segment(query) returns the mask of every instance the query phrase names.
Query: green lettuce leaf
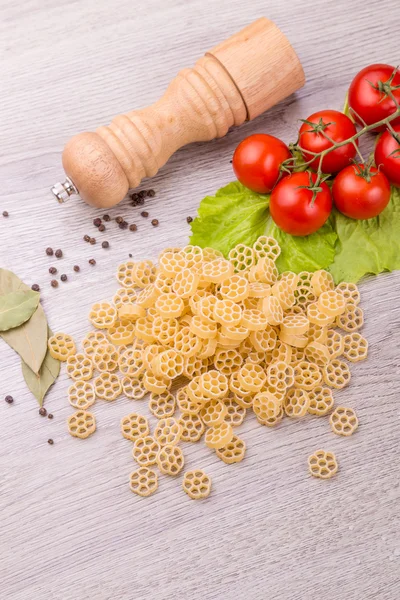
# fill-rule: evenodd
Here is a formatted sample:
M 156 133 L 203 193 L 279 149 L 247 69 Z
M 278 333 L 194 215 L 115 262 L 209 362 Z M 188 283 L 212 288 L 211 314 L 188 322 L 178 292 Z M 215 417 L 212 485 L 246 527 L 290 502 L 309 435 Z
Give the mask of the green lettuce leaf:
M 348 218 L 334 210 L 327 222 L 318 232 L 306 237 L 295 237 L 284 233 L 274 223 L 269 212 L 269 195 L 263 195 L 252 192 L 236 181 L 222 188 L 213 196 L 207 196 L 200 204 L 197 217 L 192 223 L 191 243 L 203 247 L 209 246 L 218 249 L 226 256 L 231 248 L 240 242 L 251 246 L 260 235 L 270 235 L 277 239 L 282 249 L 277 265 L 280 271 L 290 270 L 297 273 L 304 270 L 313 271 L 323 268 L 330 270 L 336 282 L 345 281 L 356 282 L 365 275 L 371 273 L 376 274 L 386 270 L 400 269 L 400 189 L 392 188 L 391 200 L 387 208 L 378 217 L 365 221 L 356 221 Z

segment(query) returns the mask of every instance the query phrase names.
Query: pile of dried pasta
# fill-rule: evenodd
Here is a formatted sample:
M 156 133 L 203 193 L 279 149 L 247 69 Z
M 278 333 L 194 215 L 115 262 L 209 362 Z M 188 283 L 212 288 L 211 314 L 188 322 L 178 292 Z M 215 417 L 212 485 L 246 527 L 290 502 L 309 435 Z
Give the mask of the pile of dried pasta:
M 88 409 L 98 398 L 113 402 L 121 393 L 134 400 L 141 400 L 150 392 L 149 409 L 158 421 L 151 436 L 148 418 L 134 412 L 122 418 L 121 434 L 133 443 L 132 454 L 140 467 L 130 475 L 131 491 L 146 497 L 157 489 L 158 477 L 154 465 L 164 474 L 177 475 L 184 468 L 184 456 L 179 442 L 204 442 L 225 464 L 238 463 L 245 457 L 246 444 L 234 431 L 243 422 L 247 411 L 253 410 L 260 425 L 275 427 L 286 417 L 297 419 L 310 414 L 318 417 L 330 414 L 330 426 L 335 434 L 349 436 L 357 429 L 358 420 L 353 408 L 334 406 L 333 389 L 338 390 L 350 383 L 349 363 L 366 359 L 368 343 L 358 332 L 364 322 L 359 293 L 355 284 L 342 283 L 335 287 L 332 276 L 325 271 L 279 274 L 275 262 L 281 251 L 275 239 L 263 236 L 251 247 L 239 245 L 230 251 L 228 260 L 214 249 L 191 246 L 165 249 L 159 257 L 158 266 L 149 260 L 138 262 L 129 261 L 118 266 L 117 279 L 121 287 L 110 302 L 100 302 L 93 305 L 88 318 L 96 330 L 87 334 L 78 353 L 71 337 L 59 332 L 49 339 L 51 356 L 67 362 L 67 373 L 74 381 L 69 390 L 69 402 L 77 411 L 67 420 L 71 436 L 86 438 L 96 430 L 95 417 Z M 183 489 L 193 499 L 208 497 L 211 489 L 211 478 L 199 469 L 184 473 Z M 334 453 L 318 450 L 308 460 L 310 474 L 325 479 L 336 473 L 338 466 Z

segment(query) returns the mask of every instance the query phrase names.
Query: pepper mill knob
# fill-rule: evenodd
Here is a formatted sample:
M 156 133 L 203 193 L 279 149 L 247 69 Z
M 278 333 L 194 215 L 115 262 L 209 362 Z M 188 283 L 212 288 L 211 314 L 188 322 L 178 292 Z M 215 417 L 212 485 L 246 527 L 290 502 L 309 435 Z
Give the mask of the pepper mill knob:
M 274 23 L 265 18 L 261 18 L 207 52 L 192 68 L 182 70 L 171 83 L 163 97 L 154 104 L 146 108 L 115 117 L 109 126 L 100 127 L 94 133 L 88 132 L 76 135 L 66 144 L 62 157 L 63 166 L 67 177 L 65 184 L 57 184 L 51 189 L 59 202 L 63 202 L 71 195 L 78 192 L 87 203 L 99 207 L 110 207 L 121 201 L 130 189 L 137 187 L 143 178 L 155 175 L 177 149 L 189 143 L 209 140 L 224 136 L 230 127 L 254 118 L 304 85 L 305 79 L 301 63 L 287 39 Z

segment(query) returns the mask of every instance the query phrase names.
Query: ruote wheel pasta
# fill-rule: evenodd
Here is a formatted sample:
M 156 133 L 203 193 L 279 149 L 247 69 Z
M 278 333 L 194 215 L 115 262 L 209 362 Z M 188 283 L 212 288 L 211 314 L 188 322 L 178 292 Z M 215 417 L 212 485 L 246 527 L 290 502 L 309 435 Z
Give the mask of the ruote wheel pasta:
M 338 464 L 335 456 L 332 452 L 321 450 L 317 450 L 315 453 L 309 456 L 308 461 L 309 471 L 312 476 L 323 479 L 328 479 L 332 477 L 337 472 L 338 468 Z
M 282 406 L 282 402 L 273 394 L 269 392 L 265 391 L 266 392 L 261 392 L 256 395 L 253 400 L 253 410 L 259 422 L 263 424 L 263 423 L 275 418 L 279 415 Z
M 229 464 L 239 463 L 243 460 L 246 450 L 246 445 L 244 441 L 235 435 L 234 435 L 229 443 L 225 446 L 216 450 L 216 454 L 224 463 Z
M 173 343 L 174 349 L 178 352 L 183 356 L 187 358 L 193 357 L 198 355 L 202 347 L 202 343 L 200 339 L 190 330 L 190 327 L 186 326 L 177 331 L 173 339 Z
M 254 249 L 250 247 L 243 244 L 238 244 L 232 249 L 230 251 L 228 255 L 229 261 L 233 264 L 235 272 L 239 272 L 248 270 L 254 265 L 256 256 Z
M 217 399 L 213 399 L 206 402 L 204 406 L 201 410 L 199 414 L 201 419 L 206 427 L 212 427 L 218 425 L 223 421 L 225 416 L 227 413 L 227 408 L 223 401 Z
M 329 388 L 318 386 L 312 390 L 308 392 L 310 403 L 308 408 L 308 412 L 313 415 L 318 416 L 324 416 L 329 413 L 332 409 L 334 405 L 334 400 L 332 390 Z
M 351 375 L 349 368 L 346 363 L 337 359 L 333 359 L 323 370 L 323 378 L 326 384 L 331 387 L 338 389 L 341 389 L 350 383 Z
M 147 497 L 153 494 L 157 490 L 158 486 L 158 477 L 155 471 L 150 469 L 146 467 L 142 467 L 137 470 L 131 473 L 129 482 L 129 486 L 132 492 L 138 495 L 143 497 Z
M 118 317 L 118 313 L 116 308 L 111 304 L 107 302 L 103 302 L 99 303 L 95 303 L 92 307 L 89 313 L 89 320 L 96 328 L 101 329 L 108 329 L 113 326 Z
M 126 376 L 121 379 L 122 390 L 125 396 L 131 399 L 138 400 L 142 399 L 146 395 L 147 391 L 143 385 L 143 375 L 137 376 L 132 376 L 134 377 Z
M 86 355 L 82 353 L 78 353 L 68 357 L 66 370 L 68 375 L 75 381 L 81 380 L 86 381 L 92 378 L 93 370 L 93 366 L 92 362 Z
M 173 349 L 169 349 L 162 352 L 152 360 L 151 364 L 154 374 L 158 377 L 162 379 L 164 378 L 172 380 L 182 375 L 184 368 L 184 357 Z
M 264 353 L 271 352 L 275 348 L 277 341 L 277 334 L 274 328 L 270 325 L 266 325 L 263 330 L 256 331 L 252 331 L 250 335 L 250 339 L 253 345 L 254 349 L 258 352 Z
M 318 299 L 317 303 L 320 310 L 325 314 L 331 317 L 335 317 L 345 312 L 346 306 L 346 302 L 342 294 L 334 290 L 329 290 L 321 293 Z
M 306 316 L 302 314 L 292 314 L 284 317 L 281 326 L 281 330 L 287 334 L 292 335 L 303 335 L 307 333 L 309 329 L 310 323 Z
M 124 304 L 118 308 L 118 318 L 122 321 L 126 322 L 127 321 L 132 323 L 136 322 L 139 318 L 143 318 L 146 314 L 146 310 L 142 307 L 136 304 Z
M 179 389 L 176 395 L 176 399 L 177 401 L 178 407 L 182 413 L 188 414 L 193 416 L 198 414 L 203 406 L 205 401 L 193 401 L 188 395 L 187 390 L 187 386 L 184 387 Z
M 160 254 L 159 259 L 159 267 L 162 273 L 171 278 L 174 279 L 177 274 L 186 267 L 186 261 L 184 256 L 179 249 L 166 249 Z
M 173 291 L 172 286 L 173 288 L 174 279 L 170 276 L 161 271 L 159 271 L 154 281 L 154 285 L 157 290 L 161 293 L 169 293 Z
M 219 289 L 219 292 L 222 298 L 230 300 L 234 302 L 238 303 L 244 300 L 248 297 L 249 293 L 249 284 L 245 276 L 238 274 L 236 274 L 224 280 Z
M 183 453 L 180 447 L 172 445 L 164 445 L 160 450 L 157 456 L 157 464 L 160 471 L 164 474 L 174 476 L 178 474 L 182 469 L 184 465 L 184 458 Z
M 162 446 L 167 446 L 165 445 L 173 446 L 178 444 L 180 440 L 182 432 L 182 427 L 174 417 L 170 417 L 159 420 L 154 432 L 154 436 L 157 442 Z
M 120 395 L 121 391 L 121 384 L 119 379 L 117 375 L 110 373 L 102 373 L 97 377 L 95 378 L 93 383 L 96 396 L 107 401 L 113 401 Z
M 287 280 L 280 280 L 273 285 L 271 291 L 272 295 L 276 297 L 284 310 L 290 309 L 295 303 L 295 297 L 294 292 L 291 287 Z
M 310 342 L 305 349 L 305 355 L 310 362 L 315 363 L 318 367 L 323 367 L 327 365 L 331 358 L 330 353 L 328 347 L 320 343 L 316 342 Z
M 131 441 L 135 441 L 137 439 L 149 435 L 149 425 L 147 419 L 143 416 L 135 413 L 131 413 L 121 419 L 121 430 L 123 437 Z
M 217 259 L 212 261 L 204 263 L 202 268 L 201 275 L 202 279 L 207 282 L 214 283 L 218 284 L 229 278 L 233 274 L 234 270 L 233 264 L 228 261 L 224 259 Z
M 262 311 L 258 309 L 245 309 L 242 313 L 241 325 L 245 327 L 250 331 L 256 331 L 263 330 L 268 324 L 266 315 Z
M 342 335 L 338 332 L 333 329 L 329 329 L 327 333 L 327 340 L 326 345 L 328 349 L 330 356 L 330 360 L 337 358 L 343 354 L 344 350 L 344 339 Z
M 208 497 L 211 491 L 211 480 L 209 476 L 205 474 L 202 470 L 196 469 L 185 473 L 182 486 L 184 491 L 190 498 L 195 500 L 204 499 Z
M 307 317 L 310 322 L 321 327 L 327 326 L 333 323 L 335 319 L 335 316 L 330 316 L 324 313 L 317 302 L 313 302 L 307 306 Z
M 241 323 L 242 315 L 242 310 L 240 306 L 231 300 L 227 299 L 220 300 L 216 300 L 214 308 L 213 316 L 215 321 L 225 327 L 233 327 L 237 326 Z
M 338 435 L 345 436 L 349 436 L 353 434 L 358 427 L 358 419 L 354 410 L 350 408 L 342 407 L 337 407 L 332 413 L 330 417 L 330 422 L 331 428 L 334 433 Z
M 269 352 L 268 351 L 265 360 L 267 365 L 281 361 L 287 364 L 291 364 L 292 347 L 278 340 L 274 348 Z
M 217 302 L 217 298 L 211 294 L 200 298 L 197 303 L 196 308 L 196 312 L 198 317 L 203 321 L 207 323 L 215 323 L 214 312 L 215 306 Z
M 173 318 L 169 319 L 165 319 L 158 315 L 156 315 L 152 323 L 152 333 L 155 338 L 157 342 L 165 346 L 170 346 L 174 344 L 176 336 L 177 336 L 180 330 L 180 325 L 177 319 Z
M 295 418 L 301 418 L 306 416 L 309 406 L 310 402 L 310 398 L 308 393 L 305 389 L 291 388 L 286 394 L 284 402 L 284 409 L 285 413 L 288 417 Z
M 174 415 L 176 407 L 176 401 L 174 396 L 168 391 L 165 391 L 161 393 L 151 393 L 149 404 L 149 410 L 156 418 L 161 419 L 171 417 Z
M 319 270 L 312 274 L 311 280 L 311 284 L 314 295 L 318 297 L 324 292 L 329 291 L 334 289 L 334 281 L 332 275 L 328 272 L 324 270 Z
M 119 356 L 117 351 L 112 344 L 106 343 L 108 344 L 99 345 L 96 349 L 94 353 L 92 358 L 92 362 L 95 368 L 101 373 L 109 373 L 114 371 L 117 369 L 118 365 Z
M 275 264 L 274 260 L 268 257 L 262 257 L 258 262 L 256 266 L 254 267 L 257 280 L 261 283 L 272 285 L 277 281 L 279 273 Z
M 68 392 L 68 396 L 69 402 L 75 409 L 85 410 L 94 404 L 96 398 L 93 385 L 86 381 L 80 380 L 81 381 L 76 381 L 69 387 Z
M 284 314 L 283 309 L 279 301 L 279 299 L 274 296 L 270 296 L 263 299 L 262 304 L 262 310 L 266 317 L 268 323 L 273 326 L 277 326 L 281 324 L 284 318 Z
M 116 346 L 128 345 L 132 343 L 134 339 L 134 327 L 132 323 L 128 320 L 117 320 L 112 327 L 108 328 L 107 334 L 110 341 Z
M 234 397 L 229 397 L 224 399 L 224 403 L 227 409 L 227 412 L 224 418 L 225 421 L 233 427 L 239 426 L 243 421 L 246 415 L 246 409 L 237 402 Z
M 177 294 L 180 298 L 189 298 L 196 292 L 200 279 L 199 275 L 190 268 L 185 268 L 177 274 L 174 280 L 172 287 L 173 292 Z
M 232 440 L 233 436 L 233 431 L 232 426 L 224 421 L 216 426 L 211 427 L 206 431 L 205 438 L 205 442 L 208 447 L 213 449 L 217 449 L 221 448 L 225 446 Z
M 306 347 L 308 343 L 308 337 L 305 335 L 294 335 L 288 334 L 284 331 L 281 330 L 278 335 L 281 342 L 285 343 L 292 347 L 297 348 L 301 348 L 301 349 Z
M 155 278 L 156 274 L 156 268 L 152 261 L 148 260 L 144 260 L 133 264 L 131 271 L 131 276 L 135 285 L 140 288 L 144 288 L 150 284 L 154 283 Z
M 215 353 L 213 360 L 213 363 L 216 369 L 224 375 L 229 376 L 236 371 L 241 367 L 243 363 L 243 359 L 239 351 L 232 348 L 230 349 L 218 348 Z
M 157 377 L 150 371 L 145 371 L 143 378 L 143 385 L 146 390 L 147 391 L 158 396 L 164 394 L 168 389 L 170 382 L 169 380 L 165 380 L 161 378 Z
M 278 361 L 278 362 L 270 364 L 267 369 L 267 381 L 270 386 L 284 393 L 289 387 L 293 386 L 294 382 L 294 370 L 292 366 L 285 363 L 286 362 Z
M 198 414 L 191 414 L 185 413 L 181 415 L 178 421 L 182 428 L 181 441 L 190 442 L 195 442 L 199 441 L 205 431 L 205 427 L 201 419 Z
M 351 362 L 358 362 L 366 359 L 368 352 L 368 343 L 366 339 L 357 332 L 356 332 L 345 335 L 343 338 L 344 345 L 343 356 Z
M 136 284 L 133 278 L 132 274 L 135 263 L 132 261 L 128 261 L 123 263 L 118 266 L 116 276 L 119 283 L 125 288 L 130 288 L 128 289 L 134 288 Z
M 215 399 L 223 398 L 227 395 L 228 391 L 228 380 L 227 376 L 215 369 L 213 369 L 201 375 L 199 380 L 199 384 L 203 393 L 206 398 Z
M 68 425 L 68 429 L 71 436 L 83 439 L 85 439 L 94 433 L 96 429 L 96 423 L 95 418 L 93 414 L 84 410 L 79 410 L 69 417 L 67 421 Z
M 258 260 L 264 258 L 268 258 L 274 261 L 278 258 L 281 252 L 281 249 L 278 243 L 274 238 L 267 236 L 260 236 L 253 245 L 254 252 Z
M 358 305 L 360 301 L 360 294 L 356 284 L 343 282 L 336 287 L 336 291 L 342 294 L 345 300 L 348 305 Z
M 57 333 L 49 337 L 48 342 L 48 349 L 51 356 L 56 359 L 60 361 L 65 362 L 70 356 L 74 355 L 76 351 L 76 347 L 72 337 L 66 334 L 62 333 Z
M 157 455 L 160 449 L 158 444 L 153 437 L 149 436 L 145 436 L 136 439 L 133 446 L 132 453 L 133 457 L 139 465 L 143 467 L 147 467 L 156 464 Z
M 140 375 L 144 372 L 144 365 L 142 353 L 141 349 L 135 348 L 130 348 L 130 347 L 125 350 L 122 353 L 118 358 L 119 369 L 122 374 L 131 377 L 136 377 Z
M 240 385 L 245 390 L 249 392 L 259 392 L 267 380 L 267 376 L 264 370 L 260 365 L 247 362 L 240 369 L 237 374 Z
M 203 250 L 199 246 L 187 245 L 181 249 L 181 253 L 185 259 L 185 263 L 187 268 L 192 269 L 199 265 L 203 262 Z
M 108 342 L 107 336 L 101 331 L 89 331 L 86 335 L 82 341 L 82 347 L 85 354 L 90 358 L 92 357 L 95 351 L 98 346 Z
M 217 337 L 218 327 L 216 323 L 204 321 L 200 316 L 194 315 L 190 323 L 189 327 L 192 332 L 201 339 L 204 340 L 215 338 Z
M 353 304 L 347 304 L 345 312 L 336 318 L 336 325 L 345 331 L 350 333 L 355 331 L 361 328 L 363 324 L 364 320 L 363 313 L 362 309 L 358 306 Z
M 113 297 L 113 303 L 118 310 L 125 304 L 129 305 L 134 303 L 136 299 L 137 294 L 134 288 L 119 288 Z
M 294 385 L 296 388 L 303 389 L 307 391 L 314 389 L 315 387 L 319 385 L 322 379 L 322 375 L 320 370 L 316 364 L 305 361 L 302 361 L 296 365 L 294 369 Z
M 149 308 L 154 306 L 156 300 L 160 294 L 160 292 L 157 287 L 153 284 L 149 284 L 141 290 L 137 296 L 136 303 L 139 306 L 143 308 Z
M 182 299 L 176 293 L 171 292 L 164 294 L 160 294 L 157 299 L 154 306 L 158 312 L 163 318 L 168 319 L 179 317 L 183 313 L 184 307 L 184 303 Z

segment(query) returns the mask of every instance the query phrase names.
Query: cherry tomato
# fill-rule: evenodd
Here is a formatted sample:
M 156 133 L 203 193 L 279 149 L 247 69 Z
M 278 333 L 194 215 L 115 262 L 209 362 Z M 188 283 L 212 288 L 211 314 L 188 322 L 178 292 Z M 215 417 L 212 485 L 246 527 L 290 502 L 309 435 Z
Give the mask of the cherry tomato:
M 326 135 L 335 142 L 341 142 L 355 135 L 356 133 L 356 128 L 353 122 L 344 114 L 335 110 L 324 110 L 315 113 L 308 117 L 307 121 L 316 125 L 315 127 L 307 123 L 303 123 L 299 131 L 299 140 L 300 146 L 306 150 L 317 153 L 321 152 L 333 145 L 324 135 Z M 335 173 L 349 165 L 356 154 L 356 149 L 352 142 L 329 152 L 323 159 L 322 164 L 322 171 L 325 173 Z M 309 166 L 314 169 L 318 170 L 319 162 L 319 157 L 312 161 Z M 307 161 L 312 160 L 312 155 L 303 151 L 303 158 Z
M 389 130 L 386 130 L 379 139 L 375 148 L 375 162 L 377 166 L 387 177 L 391 183 L 397 186 L 400 186 L 400 143 L 395 138 Z M 400 141 L 400 125 L 395 125 L 393 128 L 398 135 Z
M 363 175 L 366 166 L 362 165 L 351 165 L 340 172 L 336 177 L 333 184 L 332 191 L 335 204 L 338 210 L 348 217 L 355 219 L 369 219 L 376 216 L 382 212 L 389 202 L 391 193 L 390 184 L 386 176 L 375 167 L 371 167 L 370 174 L 368 178 Z
M 362 120 L 368 125 L 375 123 L 391 115 L 396 109 L 395 104 L 391 98 L 374 87 L 380 82 L 386 83 L 395 70 L 395 67 L 385 64 L 373 64 L 362 69 L 354 78 L 350 86 L 348 99 L 350 107 L 355 111 L 354 116 L 359 123 L 362 124 Z M 397 71 L 392 82 L 392 86 L 400 85 L 400 72 Z M 400 88 L 391 92 L 399 103 L 400 101 Z M 392 124 L 400 124 L 400 117 L 392 120 Z M 384 125 L 376 130 L 385 130 Z M 360 118 L 356 118 L 358 114 Z
M 270 193 L 278 180 L 280 175 L 280 165 L 287 159 L 292 157 L 288 147 L 279 139 L 273 136 L 266 134 L 254 134 L 244 139 L 237 147 L 233 156 L 233 167 L 236 177 L 243 185 L 256 192 L 261 193 Z
M 317 178 L 316 174 L 309 172 L 299 172 L 284 177 L 276 186 L 272 192 L 270 200 L 270 213 L 275 223 L 285 232 L 295 236 L 303 236 L 308 235 L 316 231 L 325 223 L 328 218 L 332 208 L 332 199 L 330 190 L 326 183 L 322 183 L 318 186 L 322 189 L 317 194 L 313 203 L 313 192 L 305 187 L 313 185 Z

